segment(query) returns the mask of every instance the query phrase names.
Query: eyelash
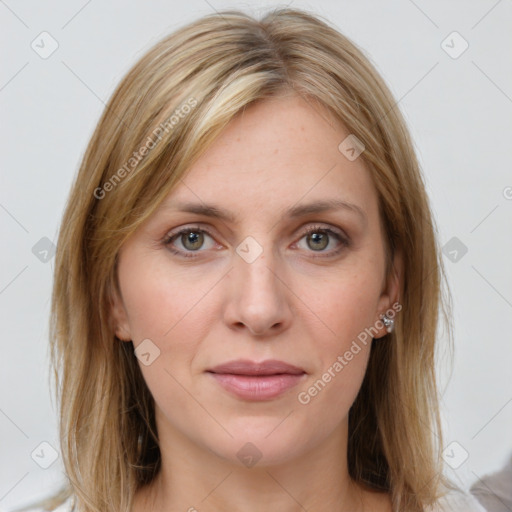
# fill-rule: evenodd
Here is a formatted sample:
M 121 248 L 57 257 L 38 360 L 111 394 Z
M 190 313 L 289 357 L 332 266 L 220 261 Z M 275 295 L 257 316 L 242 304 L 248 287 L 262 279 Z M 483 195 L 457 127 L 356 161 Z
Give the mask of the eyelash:
M 348 238 L 339 233 L 333 229 L 317 225 L 307 227 L 300 237 L 299 241 L 311 234 L 321 232 L 333 237 L 339 242 L 340 246 L 329 253 L 324 253 L 318 250 L 319 254 L 313 258 L 327 258 L 336 256 L 344 249 L 350 246 L 350 242 Z M 185 258 L 196 258 L 198 253 L 203 252 L 200 250 L 183 252 L 172 247 L 171 243 L 182 235 L 192 232 L 197 233 L 202 233 L 214 238 L 212 234 L 208 230 L 198 226 L 187 226 L 174 233 L 170 233 L 163 238 L 162 242 L 172 253 Z M 316 251 L 310 250 L 313 254 Z

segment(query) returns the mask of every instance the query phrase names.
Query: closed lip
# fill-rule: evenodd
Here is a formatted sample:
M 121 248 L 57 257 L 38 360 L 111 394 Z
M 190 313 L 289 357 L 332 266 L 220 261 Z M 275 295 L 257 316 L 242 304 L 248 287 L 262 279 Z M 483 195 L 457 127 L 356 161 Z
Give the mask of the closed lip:
M 277 375 L 281 374 L 300 375 L 306 373 L 305 370 L 297 366 L 278 360 L 267 360 L 260 362 L 251 361 L 251 360 L 240 359 L 224 363 L 207 370 L 209 373 L 255 376 Z

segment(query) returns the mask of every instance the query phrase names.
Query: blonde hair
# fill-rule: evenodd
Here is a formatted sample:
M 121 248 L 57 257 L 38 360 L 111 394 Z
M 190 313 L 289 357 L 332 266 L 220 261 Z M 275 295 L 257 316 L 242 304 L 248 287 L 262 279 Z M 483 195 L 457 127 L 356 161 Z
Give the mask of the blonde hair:
M 361 156 L 369 169 L 379 197 L 381 217 L 386 234 L 389 264 L 397 249 L 404 255 L 400 294 L 403 309 L 396 319 L 396 329 L 372 348 L 365 379 L 349 415 L 348 459 L 350 476 L 356 481 L 390 493 L 395 511 L 420 512 L 437 500 L 447 485 L 442 474 L 440 451 L 442 445 L 434 362 L 436 333 L 440 306 L 446 305 L 440 292 L 443 273 L 433 220 L 414 148 L 404 120 L 388 88 L 363 52 L 325 21 L 304 11 L 285 8 L 269 12 L 259 21 L 240 11 L 227 11 L 201 18 L 177 31 L 151 48 L 130 70 L 112 96 L 89 143 L 63 215 L 56 255 L 51 324 L 51 353 L 60 411 L 61 452 L 70 487 L 82 512 L 128 512 L 135 491 L 152 480 L 160 469 L 160 455 L 154 415 L 154 402 L 141 373 L 131 344 L 117 340 L 111 318 L 112 297 L 118 288 L 116 268 L 117 254 L 124 241 L 148 218 L 196 160 L 236 115 L 249 105 L 288 90 L 328 108 L 366 147 Z

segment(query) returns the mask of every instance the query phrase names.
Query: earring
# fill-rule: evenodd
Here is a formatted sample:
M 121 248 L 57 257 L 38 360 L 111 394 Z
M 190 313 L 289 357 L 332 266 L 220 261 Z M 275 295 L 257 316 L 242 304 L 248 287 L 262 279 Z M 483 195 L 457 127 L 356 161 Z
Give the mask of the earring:
M 393 331 L 394 327 L 394 319 L 390 318 L 386 315 L 385 314 L 382 316 L 382 320 L 386 329 L 387 332 L 390 333 Z

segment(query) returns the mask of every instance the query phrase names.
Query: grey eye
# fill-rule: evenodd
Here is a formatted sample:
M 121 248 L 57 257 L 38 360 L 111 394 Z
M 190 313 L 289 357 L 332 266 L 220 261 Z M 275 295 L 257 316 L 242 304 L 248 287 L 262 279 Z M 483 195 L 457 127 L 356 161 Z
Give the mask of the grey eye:
M 326 233 L 318 232 L 307 235 L 307 244 L 309 248 L 315 251 L 319 251 L 324 250 L 328 246 L 329 242 L 329 235 Z
M 191 231 L 181 235 L 181 242 L 184 248 L 188 250 L 192 250 L 192 251 L 200 249 L 204 243 L 204 233 Z

